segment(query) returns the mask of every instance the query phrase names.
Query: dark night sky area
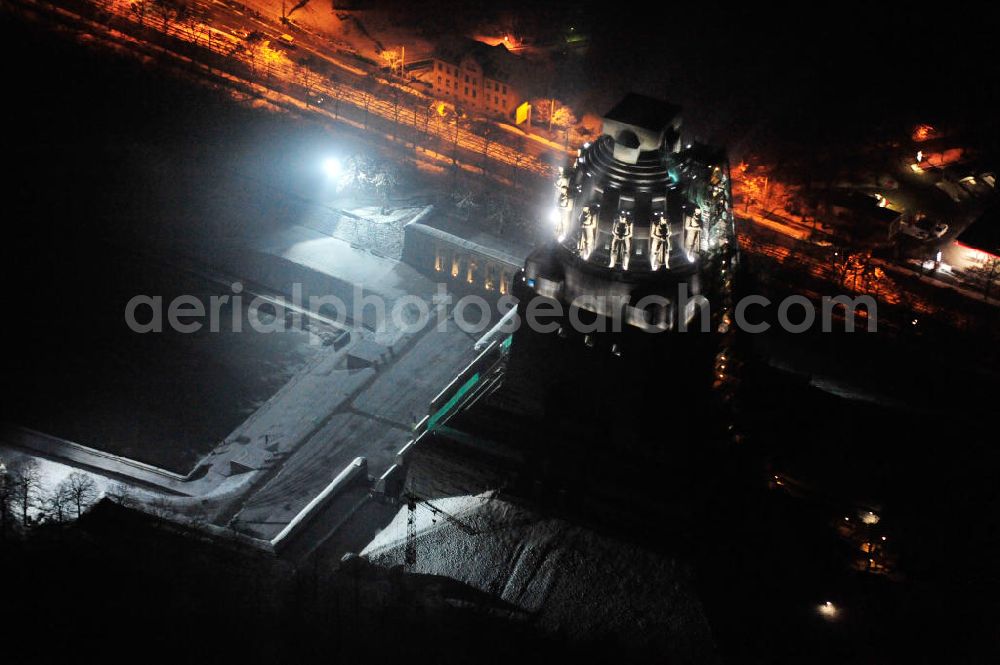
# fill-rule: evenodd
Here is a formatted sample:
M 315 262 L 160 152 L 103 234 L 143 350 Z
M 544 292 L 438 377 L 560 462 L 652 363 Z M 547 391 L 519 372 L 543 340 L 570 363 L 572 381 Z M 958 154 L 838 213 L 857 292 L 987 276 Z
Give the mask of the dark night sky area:
M 965 126 L 991 122 L 998 98 L 998 73 L 993 22 L 980 10 L 964 5 L 946 13 L 921 11 L 911 4 L 904 7 L 828 5 L 826 10 L 804 2 L 783 11 L 763 9 L 757 4 L 724 10 L 711 4 L 690 8 L 672 8 L 658 21 L 639 21 L 632 12 L 600 17 L 593 32 L 594 43 L 590 58 L 596 65 L 605 60 L 621 64 L 611 69 L 636 72 L 620 81 L 618 85 L 676 99 L 688 107 L 688 125 L 711 140 L 738 144 L 746 131 L 779 128 L 781 137 L 794 141 L 840 140 L 884 123 L 891 127 L 918 121 L 956 123 Z M 623 40 L 642 45 L 634 49 L 623 48 Z M 662 37 L 665 28 L 672 37 Z
M 543 41 L 572 26 L 591 34 L 591 47 L 583 60 L 565 66 L 560 95 L 591 110 L 604 110 L 626 91 L 638 91 L 684 104 L 686 125 L 701 139 L 729 144 L 738 150 L 744 141 L 756 144 L 782 139 L 805 143 L 839 142 L 845 137 L 883 136 L 917 122 L 941 123 L 967 129 L 990 128 L 1000 94 L 1000 66 L 997 59 L 995 10 L 988 4 L 962 3 L 922 8 L 915 3 L 796 3 L 786 8 L 758 2 L 729 7 L 714 3 L 604 3 L 503 1 L 475 6 L 455 0 L 421 3 L 415 19 L 422 25 L 433 15 L 435 30 L 466 32 L 488 25 L 513 25 Z

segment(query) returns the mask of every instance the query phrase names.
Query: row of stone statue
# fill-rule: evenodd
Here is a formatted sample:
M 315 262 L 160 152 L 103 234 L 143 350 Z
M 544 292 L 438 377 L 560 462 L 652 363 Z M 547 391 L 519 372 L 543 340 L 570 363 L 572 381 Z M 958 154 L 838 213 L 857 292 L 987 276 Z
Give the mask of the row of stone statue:
M 557 180 L 558 204 L 555 232 L 558 242 L 564 242 L 570 234 L 576 233 L 576 251 L 581 258 L 589 260 L 597 245 L 599 205 L 584 205 L 575 220 L 573 202 L 569 194 L 569 176 L 562 172 Z M 628 270 L 631 256 L 634 224 L 633 211 L 619 208 L 611 227 L 610 254 L 607 267 Z M 654 211 L 649 226 L 649 266 L 651 270 L 669 269 L 672 245 L 670 224 L 663 211 Z M 686 216 L 683 241 L 687 257 L 690 261 L 700 251 L 703 227 L 701 210 L 697 208 L 692 215 Z

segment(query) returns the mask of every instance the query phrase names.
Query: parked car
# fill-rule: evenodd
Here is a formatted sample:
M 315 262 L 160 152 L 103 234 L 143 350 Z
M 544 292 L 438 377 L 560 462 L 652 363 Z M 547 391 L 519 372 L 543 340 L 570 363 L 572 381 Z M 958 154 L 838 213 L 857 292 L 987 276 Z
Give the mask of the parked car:
M 923 241 L 929 240 L 932 238 L 941 238 L 946 234 L 949 228 L 948 224 L 941 222 L 934 222 L 924 217 L 911 220 L 901 220 L 899 227 L 901 232 Z

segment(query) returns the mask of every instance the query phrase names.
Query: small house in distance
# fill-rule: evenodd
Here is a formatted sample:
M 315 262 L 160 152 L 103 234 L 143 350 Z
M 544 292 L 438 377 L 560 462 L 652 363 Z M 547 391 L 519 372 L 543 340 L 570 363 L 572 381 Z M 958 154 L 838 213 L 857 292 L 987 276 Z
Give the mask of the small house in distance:
M 439 46 L 432 57 L 431 86 L 436 97 L 473 112 L 513 121 L 515 109 L 528 97 L 526 90 L 527 85 L 523 71 L 524 64 L 502 44 L 492 46 L 470 39 L 464 39 Z

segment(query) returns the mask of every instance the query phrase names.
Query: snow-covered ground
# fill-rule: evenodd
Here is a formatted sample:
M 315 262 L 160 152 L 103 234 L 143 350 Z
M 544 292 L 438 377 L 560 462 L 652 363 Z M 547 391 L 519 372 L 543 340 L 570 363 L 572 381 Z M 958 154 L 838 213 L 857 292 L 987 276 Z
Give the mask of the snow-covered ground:
M 446 576 L 477 588 L 523 610 L 540 628 L 578 640 L 590 640 L 612 635 L 631 647 L 662 653 L 665 662 L 705 662 L 709 657 L 712 638 L 699 601 L 689 587 L 684 568 L 674 560 L 521 507 L 485 494 L 441 498 L 419 503 L 415 511 L 417 563 L 406 567 L 409 572 Z M 388 567 L 404 564 L 408 511 L 404 506 L 389 525 L 361 552 L 371 562 Z
M 293 23 L 312 32 L 321 34 L 340 50 L 358 55 L 382 63 L 381 54 L 383 50 L 399 50 L 402 45 L 406 47 L 408 60 L 418 57 L 424 57 L 432 51 L 432 45 L 395 19 L 391 11 L 375 9 L 343 11 L 334 9 L 330 1 L 307 0 L 303 3 L 297 3 L 292 0 L 285 0 L 285 11 Z M 278 19 L 282 14 L 282 0 L 244 0 L 245 4 L 269 18 Z

